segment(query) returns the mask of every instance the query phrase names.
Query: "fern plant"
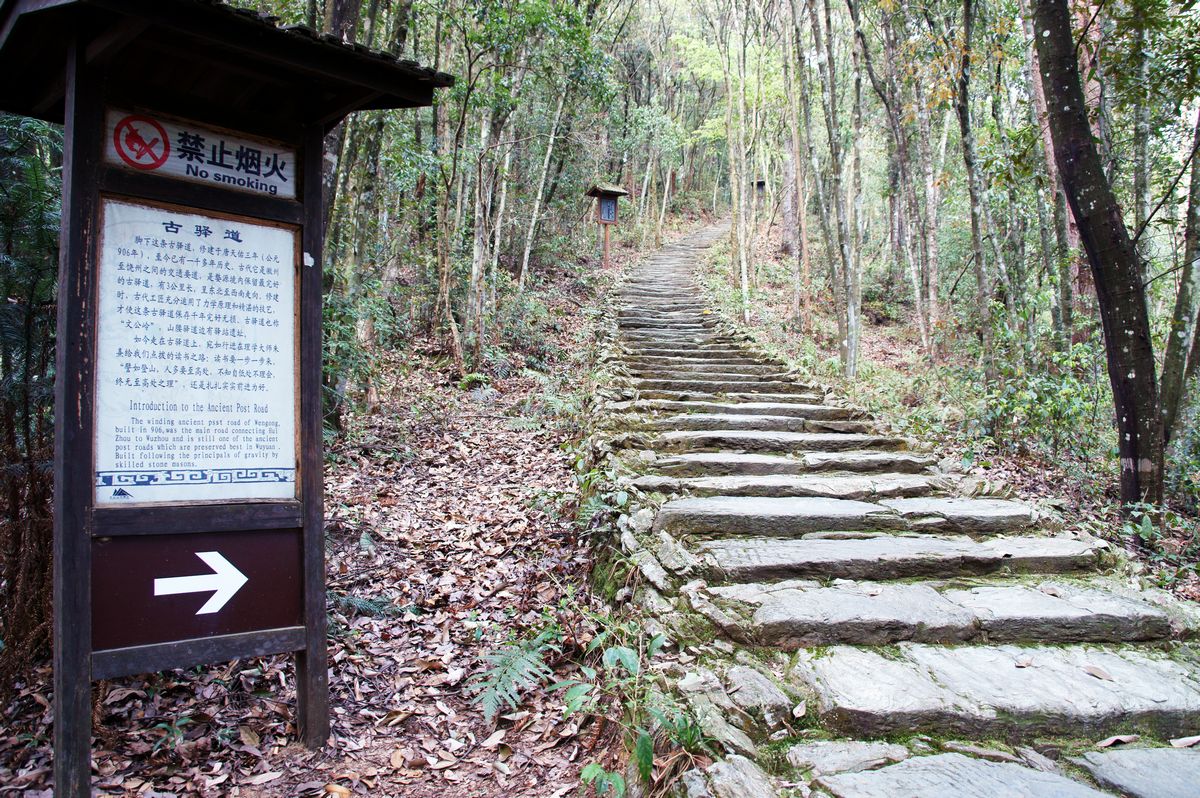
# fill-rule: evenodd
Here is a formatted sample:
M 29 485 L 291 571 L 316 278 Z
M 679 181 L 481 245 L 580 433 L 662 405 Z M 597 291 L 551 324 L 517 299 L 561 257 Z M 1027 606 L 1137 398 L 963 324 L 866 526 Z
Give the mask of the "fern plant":
M 551 627 L 530 640 L 511 643 L 482 657 L 490 666 L 487 670 L 473 677 L 467 687 L 468 693 L 474 694 L 474 700 L 482 709 L 487 722 L 491 724 L 502 708 L 514 709 L 519 701 L 521 691 L 545 682 L 554 674 L 545 660 L 546 652 L 557 652 L 561 650 L 557 643 L 558 629 Z

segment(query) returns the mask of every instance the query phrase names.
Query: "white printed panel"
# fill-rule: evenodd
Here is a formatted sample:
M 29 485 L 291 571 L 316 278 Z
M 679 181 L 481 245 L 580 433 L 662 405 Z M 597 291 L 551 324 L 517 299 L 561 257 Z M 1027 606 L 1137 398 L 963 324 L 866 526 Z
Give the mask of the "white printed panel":
M 95 432 L 96 503 L 101 505 L 252 499 L 284 499 L 296 497 L 296 428 L 295 289 L 296 232 L 288 229 L 107 199 L 104 204 L 99 280 Z
M 290 199 L 296 198 L 296 151 L 261 141 L 249 139 L 200 125 L 151 114 L 110 109 L 107 114 L 105 144 L 105 162 L 137 171 L 174 177 L 238 190 Z

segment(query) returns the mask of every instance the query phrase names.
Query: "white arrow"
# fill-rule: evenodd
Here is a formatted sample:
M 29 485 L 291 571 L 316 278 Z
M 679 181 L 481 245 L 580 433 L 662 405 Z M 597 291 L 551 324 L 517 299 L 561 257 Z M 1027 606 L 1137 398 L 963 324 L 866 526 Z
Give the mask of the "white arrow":
M 173 595 L 200 592 L 215 591 L 208 600 L 196 613 L 197 615 L 216 613 L 233 597 L 249 579 L 217 551 L 208 552 L 195 552 L 197 556 L 213 569 L 214 573 L 191 576 L 166 578 L 155 578 L 154 583 L 154 595 Z

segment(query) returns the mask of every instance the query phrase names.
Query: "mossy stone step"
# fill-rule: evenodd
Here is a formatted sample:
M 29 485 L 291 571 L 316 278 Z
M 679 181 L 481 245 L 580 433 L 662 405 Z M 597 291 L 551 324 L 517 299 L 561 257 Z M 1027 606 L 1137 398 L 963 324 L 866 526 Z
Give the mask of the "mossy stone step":
M 843 433 L 876 434 L 877 426 L 871 421 L 835 420 L 799 415 L 743 415 L 695 413 L 656 418 L 640 419 L 631 422 L 632 427 L 662 431 L 726 431 L 801 432 L 818 433 L 822 432 Z
M 811 452 L 792 455 L 752 454 L 726 451 L 685 453 L 656 457 L 648 466 L 655 473 L 679 477 L 768 475 L 773 474 L 804 474 L 818 472 L 845 471 L 861 473 L 894 472 L 916 474 L 926 471 L 937 463 L 937 458 L 928 454 L 894 451 L 868 451 L 855 450 L 838 452 Z
M 672 500 L 660 507 L 655 526 L 674 535 L 713 535 L 794 536 L 817 531 L 859 531 L 904 530 L 948 532 L 987 535 L 1019 530 L 1034 524 L 1035 515 L 1031 507 L 1022 503 L 999 499 L 971 499 L 934 497 L 886 499 L 871 502 L 819 497 L 768 497 L 715 496 Z M 905 513 L 907 506 L 919 506 L 920 514 Z
M 711 582 L 754 582 L 791 579 L 895 580 L 919 577 L 942 578 L 991 574 L 1004 570 L 1021 573 L 1065 573 L 1096 567 L 1106 546 L 1098 540 L 1069 537 L 1020 536 L 977 539 L 964 536 L 871 534 L 838 536 L 818 533 L 796 538 L 724 538 L 699 542 L 695 548 L 702 560 L 704 572 Z
M 1125 642 L 1169 639 L 1176 633 L 1170 615 L 1162 607 L 1097 586 L 1049 580 L 1033 584 L 995 582 L 973 587 L 954 587 L 952 583 L 932 582 L 903 583 L 842 581 L 826 587 L 818 584 L 748 585 L 710 588 L 712 594 L 741 606 L 748 622 L 726 632 L 745 642 L 787 650 L 822 645 L 885 645 L 905 641 L 932 643 L 947 642 Z
M 696 431 L 682 430 L 664 432 L 657 436 L 655 449 L 665 452 L 679 452 L 712 450 L 716 449 L 749 452 L 794 453 L 817 451 L 828 452 L 869 449 L 894 451 L 904 449 L 909 443 L 902 437 L 859 433 L 834 433 L 778 432 L 751 430 L 704 430 Z
M 644 475 L 631 480 L 630 484 L 643 492 L 682 493 L 698 496 L 817 497 L 862 500 L 925 495 L 941 487 L 941 480 L 926 474 L 773 474 L 753 476 L 722 476 L 682 478 L 659 475 Z
M 946 753 L 930 756 L 916 757 L 878 769 L 819 776 L 812 784 L 835 798 L 1112 798 L 1112 796 L 1058 774 L 1035 769 L 1011 762 L 997 762 L 974 758 L 956 753 Z
M 794 675 L 816 693 L 818 714 L 830 727 L 849 734 L 877 737 L 914 732 L 962 735 L 975 739 L 1025 740 L 1047 735 L 1100 737 L 1137 728 L 1165 738 L 1193 734 L 1200 725 L 1200 679 L 1195 652 L 1175 643 L 1169 650 L 1133 645 L 1107 646 L 1078 644 L 1057 646 L 975 645 L 944 646 L 903 642 L 889 651 L 845 646 L 800 651 Z
M 784 416 L 828 420 L 850 420 L 863 417 L 862 413 L 851 408 L 819 403 L 751 402 L 716 402 L 694 401 L 642 400 L 616 406 L 613 410 L 652 413 L 684 413 L 759 416 Z

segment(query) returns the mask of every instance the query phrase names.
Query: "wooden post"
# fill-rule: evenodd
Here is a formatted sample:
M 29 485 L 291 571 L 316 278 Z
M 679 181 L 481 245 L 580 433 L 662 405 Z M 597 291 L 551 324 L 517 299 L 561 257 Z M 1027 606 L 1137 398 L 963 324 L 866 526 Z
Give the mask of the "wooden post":
M 609 266 L 610 224 L 602 224 L 603 230 L 603 250 L 602 263 L 603 267 L 607 269 Z
M 322 411 L 321 406 L 322 344 L 322 255 L 323 249 L 322 180 L 324 129 L 315 125 L 305 131 L 303 147 L 304 169 L 303 197 L 305 212 L 300 272 L 301 398 L 300 428 L 302 441 L 300 482 L 304 511 L 303 541 L 305 566 L 304 591 L 305 648 L 296 653 L 298 721 L 300 735 L 308 749 L 320 749 L 329 736 L 328 681 L 328 662 L 326 632 L 323 501 Z
M 54 574 L 54 759 L 55 795 L 59 798 L 89 798 L 91 794 L 91 537 L 90 522 L 93 491 L 92 458 L 92 381 L 97 209 L 103 123 L 102 79 L 97 68 L 87 65 L 87 41 L 77 33 L 68 46 L 64 107 L 65 139 L 63 170 L 63 209 L 59 272 L 55 394 Z

